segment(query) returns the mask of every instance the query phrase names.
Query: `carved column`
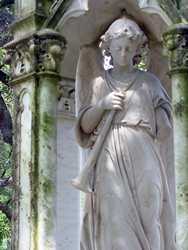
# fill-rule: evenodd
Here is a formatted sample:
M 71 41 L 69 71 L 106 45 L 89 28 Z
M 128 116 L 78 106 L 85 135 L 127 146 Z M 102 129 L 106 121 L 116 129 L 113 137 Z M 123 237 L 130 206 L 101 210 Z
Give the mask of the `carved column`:
M 177 197 L 177 242 L 179 249 L 184 250 L 188 249 L 188 24 L 177 24 L 170 28 L 164 35 L 164 44 L 168 51 L 169 57 L 169 63 L 170 73 L 172 81 L 172 98 L 173 102 L 174 122 L 174 136 L 175 156 Z
M 60 34 L 50 30 L 41 30 L 19 40 L 15 40 L 5 46 L 8 52 L 8 58 L 12 63 L 12 79 L 11 83 L 18 98 L 17 103 L 17 107 L 14 118 L 15 124 L 14 142 L 15 152 L 15 178 L 17 190 L 15 197 L 15 207 L 14 212 L 12 250 L 55 250 L 55 218 L 56 179 L 57 151 L 57 102 L 58 96 L 57 92 L 58 83 L 61 78 L 59 74 L 59 67 L 65 46 L 65 42 Z

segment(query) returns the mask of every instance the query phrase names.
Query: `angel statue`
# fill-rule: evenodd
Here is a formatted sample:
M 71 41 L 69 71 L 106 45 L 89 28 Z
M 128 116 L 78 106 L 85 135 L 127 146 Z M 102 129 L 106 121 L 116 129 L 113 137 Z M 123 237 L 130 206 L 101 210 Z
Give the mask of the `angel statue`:
M 173 190 L 169 190 L 171 180 L 167 172 L 173 166 L 166 166 L 165 155 L 161 153 L 161 145 L 164 146 L 172 132 L 172 123 L 170 99 L 157 77 L 147 71 L 142 71 L 135 67 L 139 60 L 141 51 L 147 42 L 147 37 L 137 23 L 125 14 L 111 24 L 98 43 L 81 48 L 77 70 L 76 91 L 77 111 L 78 115 L 76 127 L 77 140 L 80 146 L 89 149 L 89 153 L 85 163 L 86 165 L 77 178 L 73 180 L 73 185 L 86 193 L 85 206 L 80 245 L 80 250 L 175 250 L 175 210 L 172 200 Z M 110 56 L 112 67 L 105 68 L 103 59 Z

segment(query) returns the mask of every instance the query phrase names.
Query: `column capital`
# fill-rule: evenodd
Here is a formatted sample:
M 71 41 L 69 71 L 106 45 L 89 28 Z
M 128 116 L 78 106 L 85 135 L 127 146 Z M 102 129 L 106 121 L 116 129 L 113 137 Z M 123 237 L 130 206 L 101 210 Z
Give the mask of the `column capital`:
M 5 46 L 7 53 L 6 61 L 10 63 L 12 71 L 11 77 L 12 75 L 13 82 L 17 82 L 21 79 L 26 78 L 24 77 L 29 77 L 35 74 L 51 74 L 59 76 L 60 68 L 60 63 L 63 58 L 66 47 L 66 42 L 64 38 L 59 33 L 54 31 L 50 29 L 44 29 L 27 36 L 23 37 L 20 39 L 16 39 L 12 41 Z
M 163 34 L 164 45 L 168 52 L 169 60 L 169 66 L 170 74 L 179 73 L 188 73 L 188 24 L 179 23 L 181 24 L 176 24 L 170 27 L 169 27 L 168 31 Z

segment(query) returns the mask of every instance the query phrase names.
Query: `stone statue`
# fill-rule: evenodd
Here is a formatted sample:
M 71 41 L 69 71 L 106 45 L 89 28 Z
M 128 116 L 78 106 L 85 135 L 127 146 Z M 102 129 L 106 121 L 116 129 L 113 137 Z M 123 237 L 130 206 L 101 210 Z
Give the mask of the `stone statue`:
M 112 23 L 106 32 L 101 38 L 100 46 L 96 44 L 86 46 L 81 49 L 77 72 L 76 89 L 77 110 L 78 116 L 76 130 L 78 143 L 83 147 L 90 149 L 86 164 L 79 177 L 73 180 L 73 186 L 87 193 L 83 221 L 81 241 L 81 250 L 175 250 L 175 207 L 172 201 L 172 194 L 175 190 L 169 190 L 171 180 L 168 176 L 168 172 L 171 166 L 166 166 L 165 156 L 161 152 L 160 146 L 164 146 L 172 131 L 172 123 L 170 99 L 158 79 L 149 72 L 138 70 L 135 66 L 139 61 L 141 51 L 147 42 L 146 36 L 137 23 L 124 15 Z M 104 70 L 104 59 L 107 55 L 110 59 L 112 66 Z

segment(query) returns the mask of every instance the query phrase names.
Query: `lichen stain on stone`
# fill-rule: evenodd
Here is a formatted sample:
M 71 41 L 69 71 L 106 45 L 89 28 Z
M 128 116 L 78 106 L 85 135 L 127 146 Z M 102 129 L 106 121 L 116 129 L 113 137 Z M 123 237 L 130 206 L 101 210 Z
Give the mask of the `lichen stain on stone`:
M 51 210 L 51 208 L 47 208 L 47 216 L 48 216 L 46 220 L 46 230 L 47 234 L 49 234 L 50 236 L 51 230 L 52 232 L 54 226 L 53 223 L 53 214 Z
M 47 145 L 47 148 L 50 150 L 52 150 L 52 147 L 49 145 Z
M 188 76 L 187 74 L 183 75 L 184 74 L 178 74 L 179 78 L 178 82 L 176 86 L 176 89 L 174 89 L 175 95 L 175 96 L 179 97 L 174 99 L 176 99 L 176 101 L 173 105 L 173 107 L 174 115 L 180 118 L 187 119 L 188 117 L 188 88 L 186 79 Z
M 51 179 L 48 178 L 43 176 L 43 184 L 42 185 L 44 194 L 48 195 L 47 196 L 47 198 L 53 194 L 54 190 L 54 185 Z
M 173 106 L 174 113 L 176 116 L 180 116 L 180 118 L 183 114 L 185 110 L 185 102 L 183 98 L 181 98 L 179 102 L 175 103 Z
M 180 184 L 182 185 L 178 185 L 177 188 L 177 207 L 179 211 L 184 212 L 186 213 L 188 206 L 188 185 L 186 184 Z
M 183 105 L 179 102 L 175 104 L 174 105 L 174 114 L 177 116 L 182 116 L 183 110 Z
M 55 118 L 51 115 L 50 115 L 46 112 L 44 112 L 42 116 L 41 124 L 41 128 L 45 134 L 49 136 L 53 135 L 54 131 L 53 130 L 54 124 L 54 120 Z

